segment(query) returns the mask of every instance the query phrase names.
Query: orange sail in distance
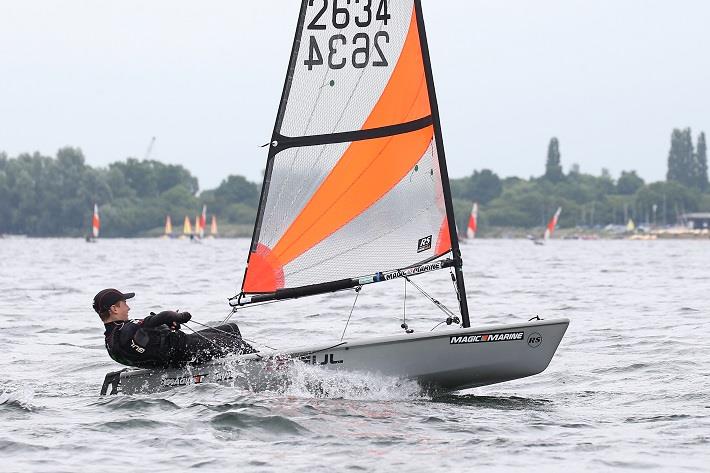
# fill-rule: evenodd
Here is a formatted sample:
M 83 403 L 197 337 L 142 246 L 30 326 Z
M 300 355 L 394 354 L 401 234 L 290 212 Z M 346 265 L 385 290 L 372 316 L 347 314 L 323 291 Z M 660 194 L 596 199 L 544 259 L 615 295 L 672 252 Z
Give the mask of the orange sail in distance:
M 216 237 L 218 233 L 218 230 L 216 217 L 213 213 L 212 217 L 210 231 L 211 236 Z
M 95 203 L 94 207 L 92 219 L 92 234 L 95 239 L 99 236 L 100 226 L 100 220 L 97 203 L 96 205 Z
M 556 227 L 561 211 L 561 207 L 558 207 L 558 208 L 555 213 L 551 219 L 548 223 L 547 227 L 544 234 L 544 239 L 546 240 L 550 238 Z
M 478 205 L 477 203 L 473 203 L 472 211 L 471 212 L 468 223 L 467 228 L 466 234 L 467 238 L 471 239 L 475 238 L 475 234 L 477 230 L 477 221 Z

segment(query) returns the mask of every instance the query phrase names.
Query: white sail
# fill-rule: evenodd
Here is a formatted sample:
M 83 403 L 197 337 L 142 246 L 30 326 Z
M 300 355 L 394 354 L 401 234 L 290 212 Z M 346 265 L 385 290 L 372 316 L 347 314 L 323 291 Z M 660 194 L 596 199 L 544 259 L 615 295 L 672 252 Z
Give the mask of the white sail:
M 418 0 L 380 0 L 352 2 L 303 1 L 287 79 L 272 139 L 259 211 L 243 286 L 243 293 L 267 293 L 283 289 L 307 286 L 415 265 L 458 250 L 434 94 Z

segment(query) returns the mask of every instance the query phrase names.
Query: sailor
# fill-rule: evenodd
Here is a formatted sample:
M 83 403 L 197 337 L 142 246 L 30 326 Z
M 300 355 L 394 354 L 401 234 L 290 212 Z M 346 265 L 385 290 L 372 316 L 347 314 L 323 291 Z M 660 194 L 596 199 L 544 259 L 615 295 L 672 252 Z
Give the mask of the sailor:
M 200 363 L 232 354 L 252 353 L 257 351 L 242 339 L 238 326 L 234 322 L 188 334 L 180 331 L 180 325 L 189 321 L 191 317 L 190 312 L 165 311 L 150 315 L 141 320 L 128 320 L 130 308 L 126 301 L 134 297 L 135 293 L 123 293 L 117 289 L 109 288 L 97 293 L 93 301 L 93 307 L 105 325 L 105 346 L 111 358 L 124 365 L 146 368 L 160 368 L 184 366 L 190 363 Z

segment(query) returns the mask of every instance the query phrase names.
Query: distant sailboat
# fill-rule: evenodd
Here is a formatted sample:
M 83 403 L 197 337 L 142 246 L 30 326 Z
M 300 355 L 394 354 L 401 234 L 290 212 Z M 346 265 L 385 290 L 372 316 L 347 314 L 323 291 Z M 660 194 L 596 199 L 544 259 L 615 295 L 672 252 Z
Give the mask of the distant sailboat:
M 528 235 L 528 239 L 530 239 L 534 244 L 539 245 L 543 245 L 545 241 L 549 239 L 554 231 L 558 222 L 559 217 L 561 212 L 561 207 L 559 207 L 548 223 L 541 240 L 533 235 Z
M 189 219 L 188 216 L 185 216 L 183 227 L 183 233 L 181 237 L 182 238 L 189 238 L 193 236 L 192 227 Z
M 170 215 L 167 215 L 166 218 L 163 238 L 171 238 L 173 237 L 172 233 L 173 231 L 172 226 L 171 219 Z
M 98 211 L 98 208 L 97 204 L 94 204 L 91 226 L 91 232 L 85 235 L 85 241 L 89 243 L 96 242 L 96 238 L 98 237 L 100 228 L 100 219 Z
M 467 238 L 471 239 L 475 238 L 475 236 L 477 229 L 477 222 L 478 204 L 474 201 L 471 213 L 469 219 L 466 234 Z
M 199 223 L 199 231 L 195 231 L 199 234 L 200 238 L 204 238 L 204 234 L 206 225 L 206 205 L 203 205 L 202 214 L 201 212 Z
M 634 232 L 636 228 L 636 226 L 633 220 L 633 219 L 630 218 L 628 221 L 626 228 L 627 232 Z
M 216 217 L 213 213 L 211 221 L 210 233 L 210 236 L 214 238 L 218 235 L 218 230 Z
M 100 229 L 100 220 L 98 208 L 97 204 L 94 204 L 94 208 L 92 220 L 92 234 L 94 238 L 98 238 Z
M 555 213 L 548 223 L 547 227 L 543 236 L 544 240 L 548 240 L 551 236 L 555 229 L 556 228 L 561 211 L 561 207 L 558 207 Z
M 196 238 L 200 238 L 201 233 L 200 222 L 200 216 L 196 214 L 195 219 L 194 229 L 193 236 Z

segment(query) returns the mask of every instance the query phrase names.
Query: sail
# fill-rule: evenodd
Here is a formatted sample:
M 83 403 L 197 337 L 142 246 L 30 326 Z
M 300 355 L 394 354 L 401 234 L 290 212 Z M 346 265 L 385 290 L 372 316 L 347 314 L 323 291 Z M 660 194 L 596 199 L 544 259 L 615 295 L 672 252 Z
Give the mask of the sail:
M 168 236 L 172 235 L 172 226 L 171 219 L 170 215 L 167 215 L 166 218 L 165 223 L 165 227 L 164 234 Z
M 558 208 L 553 216 L 548 223 L 544 235 L 544 239 L 546 240 L 550 238 L 556 227 L 561 211 L 561 207 L 558 207 Z
M 473 239 L 477 230 L 477 222 L 478 204 L 473 202 L 472 210 L 469 219 L 467 227 L 467 238 Z
M 185 216 L 183 227 L 183 234 L 184 236 L 191 235 L 192 233 L 192 227 L 189 219 L 188 216 Z
M 204 233 L 206 226 L 206 205 L 203 205 L 202 213 L 201 214 L 199 220 L 199 235 L 202 239 L 204 237 Z
M 435 97 L 419 0 L 378 0 L 355 2 L 316 0 L 303 0 L 289 67 L 270 147 L 260 203 L 242 290 L 246 294 L 275 292 L 280 289 L 316 285 L 386 270 L 405 268 L 436 259 L 458 248 Z
M 194 234 L 195 236 L 199 236 L 201 232 L 200 227 L 200 216 L 198 215 L 195 216 L 194 225 Z
M 98 208 L 97 204 L 95 204 L 94 207 L 92 219 L 92 233 L 94 238 L 97 238 L 99 236 L 100 226 L 100 220 Z
M 211 221 L 210 234 L 213 236 L 217 236 L 218 232 L 218 230 L 216 217 L 213 213 Z

